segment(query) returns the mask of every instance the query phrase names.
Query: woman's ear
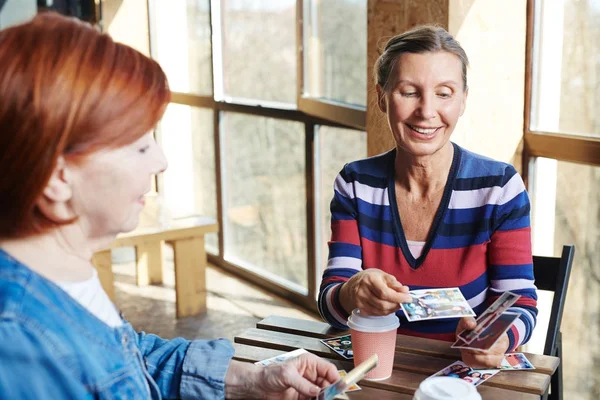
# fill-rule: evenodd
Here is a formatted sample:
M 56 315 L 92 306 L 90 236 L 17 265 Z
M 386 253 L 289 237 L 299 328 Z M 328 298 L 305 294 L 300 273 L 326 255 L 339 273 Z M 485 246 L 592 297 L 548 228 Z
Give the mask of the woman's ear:
M 387 105 L 385 97 L 385 92 L 382 87 L 378 84 L 376 85 L 377 97 L 377 103 L 379 108 L 383 113 L 387 113 Z
M 61 221 L 71 219 L 73 216 L 69 204 L 73 194 L 72 185 L 71 173 L 63 156 L 59 156 L 52 174 L 36 204 L 42 213 L 48 218 L 53 221 Z

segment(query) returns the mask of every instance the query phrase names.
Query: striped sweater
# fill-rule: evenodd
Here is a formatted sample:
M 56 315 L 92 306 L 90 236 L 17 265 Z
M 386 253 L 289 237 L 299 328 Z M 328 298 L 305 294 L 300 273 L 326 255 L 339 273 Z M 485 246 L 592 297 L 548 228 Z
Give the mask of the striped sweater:
M 521 294 L 520 298 L 509 310 L 521 314 L 508 332 L 511 350 L 528 341 L 535 326 L 537 314 L 537 296 L 534 282 L 530 230 L 530 204 L 522 179 L 511 165 L 495 161 L 472 153 L 454 144 L 454 156 L 443 196 L 421 256 L 415 259 L 409 250 L 401 223 L 395 196 L 394 169 L 395 149 L 377 156 L 347 164 L 336 178 L 331 206 L 331 236 L 328 264 L 324 272 L 318 299 L 319 310 L 323 318 L 333 326 L 345 329 L 348 315 L 339 302 L 339 291 L 341 284 L 363 269 L 378 268 L 392 275 L 412 290 L 429 288 L 458 287 L 478 316 L 505 291 Z M 458 319 L 443 319 L 409 323 L 399 310 L 401 324 L 398 333 L 450 341 L 454 340 Z

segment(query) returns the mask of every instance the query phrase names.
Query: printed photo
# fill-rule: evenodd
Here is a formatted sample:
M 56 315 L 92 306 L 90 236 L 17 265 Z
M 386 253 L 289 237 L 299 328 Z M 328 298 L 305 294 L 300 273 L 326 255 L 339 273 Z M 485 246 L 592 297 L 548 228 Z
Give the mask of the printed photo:
M 431 376 L 444 376 L 458 378 L 477 386 L 489 379 L 500 371 L 499 369 L 481 370 L 474 370 L 461 361 L 456 361 L 447 367 Z
M 505 292 L 477 318 L 477 326 L 472 330 L 465 330 L 456 335 L 464 342 L 469 344 L 493 323 L 503 313 L 516 302 L 520 295 L 514 294 L 510 292 Z
M 536 369 L 533 365 L 527 358 L 523 353 L 511 353 L 506 355 L 500 367 L 504 370 L 515 370 L 532 369 Z
M 355 383 L 354 383 L 345 390 L 345 392 L 349 392 L 361 390 L 361 388 Z M 343 377 L 347 375 L 347 372 L 344 370 L 338 370 L 340 377 Z
M 501 370 L 495 369 L 491 369 L 487 370 L 472 370 L 467 376 L 462 378 L 462 379 L 467 381 L 475 386 L 477 386 L 483 383 L 499 372 Z
M 402 303 L 401 307 L 408 320 L 412 322 L 415 321 L 446 318 L 458 318 L 466 316 L 476 316 L 464 297 L 458 288 L 445 288 L 441 289 L 428 289 L 409 291 L 413 298 L 412 303 Z
M 469 344 L 464 343 L 460 338 L 450 347 L 457 348 L 469 348 L 473 349 L 486 350 L 493 346 L 503 333 L 504 334 L 521 314 L 505 312 L 476 338 L 472 340 Z
M 278 356 L 256 362 L 254 363 L 257 365 L 267 366 L 273 364 L 277 364 L 282 363 L 287 360 L 293 358 L 297 357 L 303 354 L 308 353 L 308 351 L 302 348 L 290 352 L 284 353 Z
M 334 338 L 319 340 L 324 344 L 331 349 L 346 359 L 353 359 L 353 355 L 351 337 L 350 335 L 347 335 L 339 337 Z

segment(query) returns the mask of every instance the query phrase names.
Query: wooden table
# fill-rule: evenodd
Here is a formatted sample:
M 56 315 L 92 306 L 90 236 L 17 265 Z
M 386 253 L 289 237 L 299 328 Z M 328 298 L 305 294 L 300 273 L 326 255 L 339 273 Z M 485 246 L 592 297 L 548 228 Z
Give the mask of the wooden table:
M 112 269 L 111 249 L 121 247 L 131 246 L 136 248 L 136 277 L 138 285 L 161 284 L 163 267 L 162 243 L 166 242 L 172 245 L 174 250 L 175 282 L 177 318 L 198 314 L 206 311 L 206 254 L 204 244 L 204 234 L 218 231 L 218 225 L 214 219 L 203 217 L 191 217 L 171 221 L 168 225 L 143 228 L 120 235 L 116 239 L 107 249 L 94 254 L 93 263 L 97 270 L 100 281 L 110 298 L 114 301 L 114 281 Z
M 329 359 L 340 369 L 350 370 L 354 367 L 352 361 L 345 360 L 321 343 L 319 339 L 344 335 L 350 332 L 334 330 L 324 323 L 277 316 L 271 316 L 259 322 L 256 326 L 235 337 L 236 359 L 243 361 L 252 362 L 276 356 L 297 348 L 303 348 L 319 356 Z M 450 343 L 436 340 L 397 335 L 397 339 L 393 373 L 391 378 L 379 382 L 364 380 L 360 381 L 361 391 L 346 393 L 350 399 L 411 399 L 422 380 L 460 359 L 460 351 L 450 348 Z M 548 389 L 551 376 L 559 365 L 559 359 L 554 357 L 525 353 L 536 369 L 528 371 L 502 371 L 477 387 L 483 399 L 498 400 L 528 400 L 539 399 Z

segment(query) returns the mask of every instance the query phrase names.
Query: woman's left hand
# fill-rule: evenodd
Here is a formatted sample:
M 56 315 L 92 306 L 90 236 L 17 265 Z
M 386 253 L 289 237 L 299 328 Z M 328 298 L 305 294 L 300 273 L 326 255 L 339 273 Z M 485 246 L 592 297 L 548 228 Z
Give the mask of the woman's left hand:
M 510 343 L 507 333 L 504 333 L 490 349 L 486 350 L 464 349 L 460 349 L 463 362 L 474 369 L 499 368 Z M 457 327 L 456 335 L 466 329 L 473 330 L 476 326 L 476 322 L 474 318 L 470 317 L 465 317 L 460 320 Z

